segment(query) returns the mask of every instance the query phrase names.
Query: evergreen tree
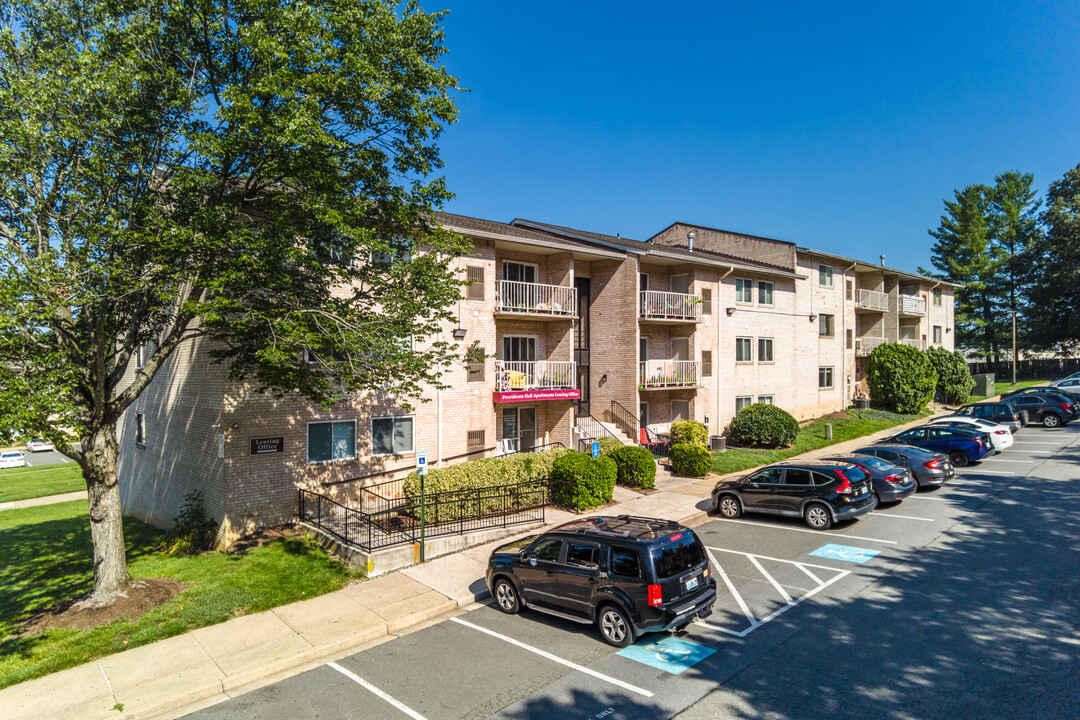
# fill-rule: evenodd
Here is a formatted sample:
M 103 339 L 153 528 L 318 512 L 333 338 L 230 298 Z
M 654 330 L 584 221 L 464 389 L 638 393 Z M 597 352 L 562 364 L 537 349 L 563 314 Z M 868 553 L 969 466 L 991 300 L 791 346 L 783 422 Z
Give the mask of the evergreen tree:
M 1046 231 L 1035 244 L 1031 266 L 1033 279 L 1030 291 L 1031 334 L 1036 346 L 1048 349 L 1057 349 L 1071 356 L 1080 352 L 1080 165 L 1065 173 L 1064 177 L 1050 185 L 1042 218 Z

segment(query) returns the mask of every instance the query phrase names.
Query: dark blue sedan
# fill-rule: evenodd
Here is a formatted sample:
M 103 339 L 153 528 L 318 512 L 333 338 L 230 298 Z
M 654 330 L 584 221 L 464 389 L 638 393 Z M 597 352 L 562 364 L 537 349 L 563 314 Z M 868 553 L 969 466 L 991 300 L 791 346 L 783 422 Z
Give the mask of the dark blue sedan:
M 963 467 L 988 455 L 993 453 L 990 435 L 982 431 L 930 425 L 910 429 L 879 442 L 888 443 L 903 443 L 947 454 L 955 467 Z

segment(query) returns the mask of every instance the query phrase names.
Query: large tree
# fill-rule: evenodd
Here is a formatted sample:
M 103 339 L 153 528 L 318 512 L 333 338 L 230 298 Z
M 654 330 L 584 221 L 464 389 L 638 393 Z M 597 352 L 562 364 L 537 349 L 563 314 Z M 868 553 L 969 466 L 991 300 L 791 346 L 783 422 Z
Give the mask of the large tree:
M 1034 340 L 1040 347 L 1059 350 L 1073 356 L 1080 353 L 1080 165 L 1065 173 L 1062 179 L 1051 183 L 1047 193 L 1046 206 L 1042 219 L 1046 231 L 1036 244 L 1033 254 L 1031 296 L 1031 327 Z
M 276 393 L 295 392 L 319 402 L 378 387 L 415 397 L 423 383 L 434 383 L 453 350 L 444 342 L 429 342 L 411 350 L 409 336 L 435 336 L 461 286 L 449 260 L 463 250 L 460 239 L 429 226 L 430 210 L 449 196 L 442 180 L 430 175 L 441 166 L 436 139 L 457 114 L 452 98 L 457 83 L 438 62 L 445 51 L 439 15 L 379 0 L 295 3 L 282 0 L 207 0 L 175 3 L 164 0 L 21 0 L 4 8 L 0 39 L 0 429 L 48 438 L 80 465 L 87 484 L 95 574 L 92 601 L 106 601 L 128 581 L 117 482 L 117 422 L 177 349 L 198 339 L 213 346 L 213 361 L 227 363 L 232 377 Z M 303 362 L 310 351 L 322 362 Z

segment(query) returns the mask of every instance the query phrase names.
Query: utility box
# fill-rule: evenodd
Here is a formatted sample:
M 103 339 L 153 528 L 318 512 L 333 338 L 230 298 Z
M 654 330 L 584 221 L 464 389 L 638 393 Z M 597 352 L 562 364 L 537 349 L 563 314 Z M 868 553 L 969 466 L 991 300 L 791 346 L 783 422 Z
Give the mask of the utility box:
M 995 389 L 995 375 L 992 373 L 978 374 L 974 375 L 975 385 L 972 394 L 979 396 L 991 396 L 996 394 Z
M 726 452 L 726 436 L 712 435 L 714 436 L 710 436 L 710 450 L 714 452 Z

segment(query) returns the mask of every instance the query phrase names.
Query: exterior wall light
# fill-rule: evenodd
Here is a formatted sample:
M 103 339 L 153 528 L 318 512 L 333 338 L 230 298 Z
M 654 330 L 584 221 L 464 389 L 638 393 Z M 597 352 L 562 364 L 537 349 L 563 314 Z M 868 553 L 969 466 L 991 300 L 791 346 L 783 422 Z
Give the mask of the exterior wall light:
M 453 335 L 454 339 L 460 341 L 465 339 L 467 333 L 467 329 L 463 328 L 457 328 L 453 330 Z
M 732 316 L 735 313 L 736 309 L 735 307 L 727 307 L 725 311 L 728 316 Z

